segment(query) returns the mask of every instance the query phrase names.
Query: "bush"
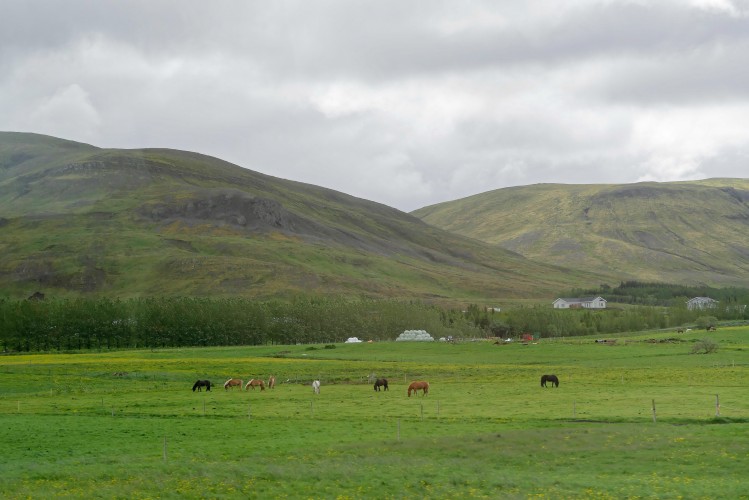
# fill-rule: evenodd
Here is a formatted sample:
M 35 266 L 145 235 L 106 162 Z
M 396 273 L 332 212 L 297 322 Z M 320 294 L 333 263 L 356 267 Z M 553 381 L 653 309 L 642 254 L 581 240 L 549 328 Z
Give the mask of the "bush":
M 691 354 L 705 354 L 712 353 L 717 351 L 719 346 L 718 343 L 711 339 L 702 339 L 694 343 L 692 347 Z

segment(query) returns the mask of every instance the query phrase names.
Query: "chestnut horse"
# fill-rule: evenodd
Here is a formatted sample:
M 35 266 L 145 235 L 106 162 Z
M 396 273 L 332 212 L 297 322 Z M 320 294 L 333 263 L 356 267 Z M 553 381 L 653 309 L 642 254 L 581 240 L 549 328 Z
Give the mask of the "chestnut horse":
M 271 375 L 269 378 L 268 382 L 267 384 L 269 389 L 273 389 L 275 386 L 276 381 L 275 376 Z
M 319 380 L 314 380 L 312 383 L 313 393 L 316 394 L 320 394 L 320 385 L 321 385 Z
M 212 383 L 208 380 L 197 380 L 193 386 L 192 390 L 195 392 L 197 388 L 197 391 L 200 392 L 202 387 L 206 387 L 206 390 L 210 392 Z
M 265 385 L 263 381 L 259 379 L 250 379 L 243 389 L 247 390 L 250 386 L 254 391 L 255 387 L 259 386 L 262 392 L 263 391 L 265 390 Z
M 243 382 L 242 380 L 234 378 L 230 378 L 225 382 L 224 387 L 226 391 L 227 389 L 231 387 L 232 388 L 238 386 L 239 386 L 240 390 L 241 390 Z
M 377 379 L 374 384 L 374 390 L 376 391 L 380 391 L 380 387 L 383 387 L 383 390 L 389 390 L 388 386 L 388 382 L 387 379 Z
M 427 395 L 429 388 L 429 383 L 425 381 L 415 381 L 410 384 L 408 388 L 408 396 L 410 398 L 412 390 L 416 395 L 418 392 L 418 390 L 423 390 L 423 395 Z
M 553 387 L 558 387 L 559 385 L 559 381 L 557 376 L 552 374 L 553 375 L 543 375 L 541 378 L 541 386 L 543 387 L 547 387 L 547 382 L 551 383 Z

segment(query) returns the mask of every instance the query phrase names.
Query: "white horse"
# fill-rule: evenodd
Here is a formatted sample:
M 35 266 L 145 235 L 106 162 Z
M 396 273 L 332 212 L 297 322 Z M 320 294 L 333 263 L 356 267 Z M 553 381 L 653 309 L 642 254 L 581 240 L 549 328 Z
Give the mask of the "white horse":
M 312 383 L 313 393 L 316 394 L 320 394 L 320 381 L 318 380 L 314 380 Z

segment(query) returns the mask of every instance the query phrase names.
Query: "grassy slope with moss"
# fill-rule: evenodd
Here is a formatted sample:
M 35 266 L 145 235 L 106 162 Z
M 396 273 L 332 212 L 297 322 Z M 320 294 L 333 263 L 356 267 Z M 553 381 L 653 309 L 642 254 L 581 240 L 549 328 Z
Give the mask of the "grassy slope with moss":
M 711 179 L 698 181 L 620 185 L 576 185 L 542 184 L 501 189 L 416 210 L 412 213 L 428 223 L 446 230 L 478 239 L 521 254 L 531 259 L 594 272 L 613 272 L 622 278 L 673 283 L 747 286 L 749 274 L 749 179 Z
M 316 186 L 271 177 L 198 153 L 162 149 L 132 150 L 105 149 L 34 134 L 0 133 L 0 276 L 0 296 L 25 297 L 37 290 L 56 296 L 92 294 L 124 297 L 154 295 L 289 297 L 299 293 L 477 301 L 502 297 L 553 297 L 559 289 L 600 283 L 601 277 L 537 263 L 508 251 L 432 227 L 415 217 L 386 206 Z

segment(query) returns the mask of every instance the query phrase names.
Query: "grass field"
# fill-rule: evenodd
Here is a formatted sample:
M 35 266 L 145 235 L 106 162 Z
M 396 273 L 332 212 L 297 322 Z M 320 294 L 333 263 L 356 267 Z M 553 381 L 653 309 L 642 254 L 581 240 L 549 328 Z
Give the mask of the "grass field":
M 749 498 L 749 389 L 749 328 L 724 328 L 709 334 L 721 346 L 715 354 L 690 354 L 693 341 L 709 335 L 703 331 L 678 335 L 668 332 L 618 336 L 613 346 L 579 338 L 497 345 L 492 342 L 339 344 L 333 349 L 320 345 L 125 351 L 0 357 L 0 496 L 7 498 L 724 498 Z M 279 383 L 274 390 L 224 391 L 222 382 L 230 377 L 266 379 L 274 373 Z M 407 381 L 426 378 L 431 384 L 429 396 L 406 397 Z M 559 388 L 539 388 L 540 374 L 557 373 L 561 382 Z M 219 386 L 210 392 L 191 392 L 192 383 L 206 377 Z M 374 375 L 390 379 L 389 392 L 375 392 L 368 378 Z M 322 381 L 321 395 L 313 395 L 309 384 L 316 377 Z

